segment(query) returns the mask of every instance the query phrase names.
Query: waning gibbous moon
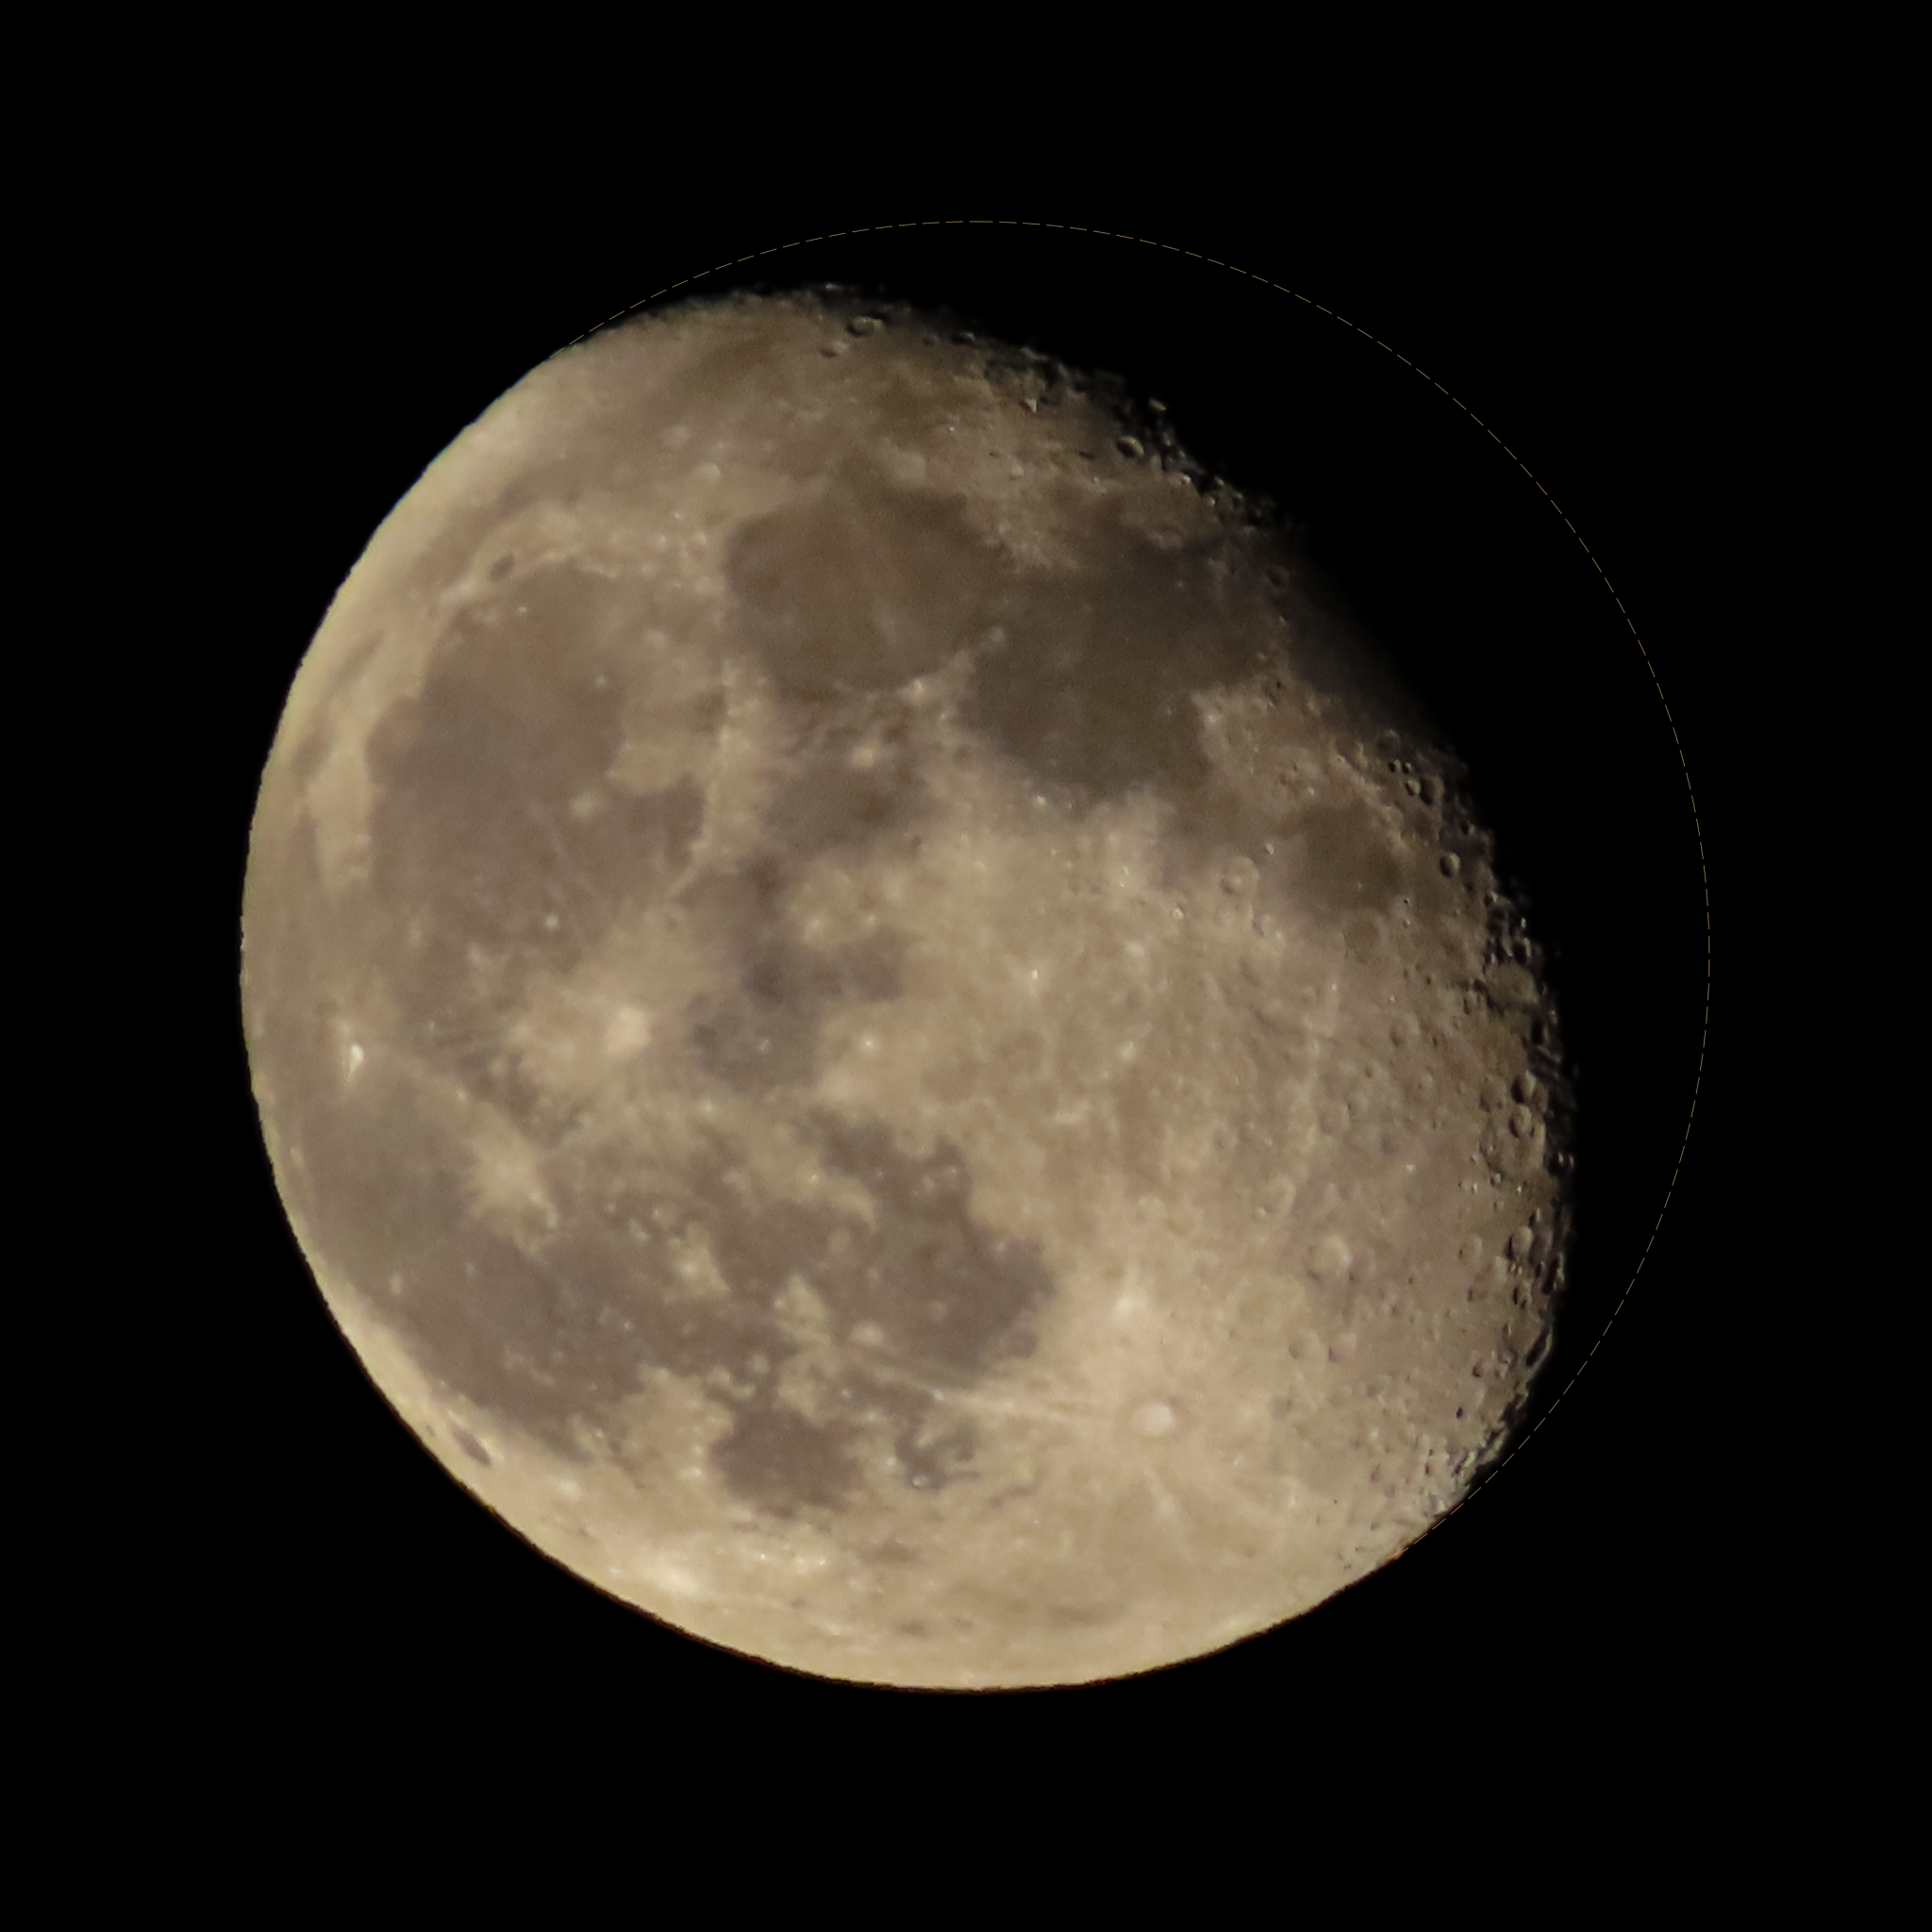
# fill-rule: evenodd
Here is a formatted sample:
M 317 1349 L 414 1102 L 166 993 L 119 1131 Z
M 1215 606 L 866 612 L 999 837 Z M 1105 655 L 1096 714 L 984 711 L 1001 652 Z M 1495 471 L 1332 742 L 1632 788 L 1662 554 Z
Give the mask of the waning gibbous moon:
M 386 520 L 341 588 L 296 675 L 261 784 L 245 885 L 242 984 L 254 1089 L 281 1198 L 328 1306 L 377 1386 L 448 1471 L 526 1541 L 595 1587 L 712 1644 L 826 1677 L 914 1688 L 1089 1683 L 1194 1657 L 1296 1617 L 1391 1558 L 1455 1506 L 1504 1439 L 1547 1347 L 1567 1239 L 1567 1091 L 1551 1009 L 1463 780 L 1304 571 L 1291 541 L 1115 388 L 909 309 L 824 290 L 684 305 L 604 332 L 541 364 L 456 439 Z

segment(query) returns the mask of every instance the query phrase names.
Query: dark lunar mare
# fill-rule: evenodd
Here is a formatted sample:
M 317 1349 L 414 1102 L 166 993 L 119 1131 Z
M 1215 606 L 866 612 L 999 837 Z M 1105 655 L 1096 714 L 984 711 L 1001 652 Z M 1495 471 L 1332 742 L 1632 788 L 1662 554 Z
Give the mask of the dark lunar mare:
M 736 1494 L 769 1510 L 837 1506 L 858 1479 L 851 1443 L 863 1428 L 886 1429 L 908 1484 L 935 1490 L 967 1472 L 972 1430 L 946 1420 L 939 1397 L 1030 1345 L 1030 1321 L 1053 1291 L 1037 1251 L 996 1239 L 971 1213 L 971 1176 L 957 1148 L 908 1157 L 884 1127 L 818 1113 L 808 1124 L 826 1166 L 861 1182 L 874 1206 L 871 1219 L 760 1197 L 745 1179 L 741 1149 L 716 1140 L 671 1173 L 599 1172 L 580 1161 L 558 1164 L 556 1232 L 520 1244 L 478 1222 L 461 1181 L 474 1149 L 397 1067 L 391 1044 L 502 1108 L 540 1148 L 558 1144 L 572 1119 L 521 1075 L 503 1049 L 509 1019 L 536 977 L 570 971 L 622 915 L 671 892 L 704 821 L 702 793 L 689 781 L 640 799 L 602 785 L 620 750 L 625 656 L 641 620 L 620 586 L 555 566 L 508 584 L 497 602 L 455 620 L 420 696 L 394 706 L 371 739 L 373 878 L 332 899 L 306 831 L 273 868 L 250 926 L 250 974 L 262 988 L 321 988 L 321 997 L 265 998 L 257 1055 L 273 1118 L 285 1123 L 290 1193 L 323 1257 L 362 1291 L 431 1378 L 575 1459 L 616 1445 L 616 1409 L 658 1367 L 698 1379 L 732 1411 L 713 1461 Z M 798 688 L 785 701 L 800 771 L 770 812 L 771 849 L 737 873 L 687 882 L 680 896 L 741 972 L 685 1016 L 698 1061 L 725 1084 L 764 1094 L 811 1078 L 820 1016 L 832 1002 L 894 997 L 902 939 L 887 930 L 818 953 L 786 934 L 786 884 L 815 852 L 870 845 L 921 822 L 924 795 L 891 747 L 876 773 L 851 772 L 841 754 L 860 724 L 845 700 Z M 795 1277 L 823 1298 L 837 1336 L 869 1321 L 880 1337 L 862 1358 L 849 1347 L 813 1421 L 778 1401 L 779 1371 L 796 1352 L 775 1305 Z M 371 984 L 396 1003 L 395 1028 L 344 1091 L 335 1022 L 352 1019 Z M 707 1247 L 730 1293 L 708 1302 L 691 1298 L 678 1262 L 695 1241 Z M 570 808 L 594 792 L 601 809 L 586 820 Z
M 874 1207 L 872 1218 L 756 1196 L 729 1142 L 717 1141 L 678 1175 L 649 1182 L 611 1174 L 608 1186 L 574 1204 L 554 1257 L 558 1274 L 591 1286 L 598 1304 L 625 1310 L 622 1325 L 639 1369 L 653 1364 L 702 1381 L 734 1410 L 733 1428 L 712 1452 L 717 1466 L 737 1493 L 772 1508 L 838 1505 L 858 1478 L 850 1445 L 862 1427 L 889 1426 L 906 1482 L 936 1489 L 961 1474 L 974 1446 L 970 1427 L 946 1422 L 941 1398 L 1031 1347 L 1031 1323 L 1053 1292 L 1053 1281 L 1032 1246 L 999 1240 L 972 1215 L 970 1173 L 956 1148 L 942 1145 L 924 1160 L 902 1153 L 885 1127 L 820 1114 L 812 1127 L 825 1164 L 863 1184 Z M 826 1413 L 815 1423 L 779 1404 L 777 1375 L 800 1346 L 780 1323 L 777 1303 L 794 1279 L 811 1288 L 828 1310 L 836 1338 L 869 1321 L 880 1338 L 866 1351 L 841 1347 L 822 1397 Z M 729 1299 L 694 1299 L 678 1275 L 678 1256 L 702 1241 L 731 1291 Z

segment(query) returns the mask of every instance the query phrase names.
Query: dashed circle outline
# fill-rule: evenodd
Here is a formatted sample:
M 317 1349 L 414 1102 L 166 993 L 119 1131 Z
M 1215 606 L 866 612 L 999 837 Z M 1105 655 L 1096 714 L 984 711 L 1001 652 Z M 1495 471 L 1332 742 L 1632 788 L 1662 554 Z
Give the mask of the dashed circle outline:
M 1208 255 L 1125 233 L 1061 223 L 991 218 L 957 218 L 882 224 L 836 230 L 755 251 L 669 284 L 573 338 L 568 348 L 656 301 L 714 275 L 768 257 L 834 240 L 910 228 L 980 225 L 1036 228 L 1113 239 L 1174 254 L 1222 269 L 1288 295 L 1369 340 L 1421 377 L 1480 427 L 1537 489 L 1589 558 L 1624 621 L 1657 693 L 1684 776 L 1699 858 L 1706 940 L 1703 1017 L 1690 1110 L 1662 1204 L 1631 1276 L 1600 1332 L 1556 1398 L 1543 1410 L 1530 1429 L 1452 1507 L 1377 1569 L 1405 1556 L 1468 1506 L 1526 1447 L 1573 1390 L 1610 1331 L 1634 1289 L 1658 1235 L 1681 1174 L 1693 1125 L 1707 1045 L 1711 976 L 1711 937 L 1708 873 L 1697 805 L 1681 738 L 1654 663 L 1631 616 L 1595 553 L 1528 466 L 1488 424 L 1442 384 L 1371 331 L 1307 295 L 1257 273 Z

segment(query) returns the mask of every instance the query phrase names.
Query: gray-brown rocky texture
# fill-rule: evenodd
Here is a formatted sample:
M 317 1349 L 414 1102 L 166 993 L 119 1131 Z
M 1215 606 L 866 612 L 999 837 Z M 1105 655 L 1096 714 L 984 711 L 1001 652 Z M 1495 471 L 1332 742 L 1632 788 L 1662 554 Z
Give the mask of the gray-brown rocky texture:
M 382 1390 L 453 1473 L 521 1534 L 593 1584 L 709 1641 L 806 1671 L 886 1684 L 966 1687 L 1083 1682 L 1191 1657 L 1294 1616 L 1389 1558 L 1455 1503 L 1527 1384 L 1562 1258 L 1561 1082 L 1549 1014 L 1447 760 L 1415 740 L 1269 530 L 1102 389 L 910 312 L 806 294 L 690 306 L 608 332 L 544 363 L 455 441 L 385 523 L 339 595 L 296 679 L 262 785 L 246 886 L 243 987 L 255 1087 L 279 1188 L 330 1307 Z

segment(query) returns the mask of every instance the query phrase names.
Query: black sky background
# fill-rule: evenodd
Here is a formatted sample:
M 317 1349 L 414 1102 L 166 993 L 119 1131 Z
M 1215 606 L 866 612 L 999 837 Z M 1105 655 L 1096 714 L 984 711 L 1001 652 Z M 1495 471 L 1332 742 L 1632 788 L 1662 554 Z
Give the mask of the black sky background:
M 1765 370 L 1762 228 L 1748 222 L 1716 241 L 1640 179 L 1553 184 L 1535 169 L 1432 173 L 1382 197 L 1318 182 L 1289 197 L 1205 178 L 1184 190 L 1043 169 L 1034 181 L 891 177 L 682 193 L 675 209 L 610 190 L 558 218 L 502 164 L 454 189 L 442 175 L 286 186 L 270 222 L 226 170 L 210 166 L 178 200 L 166 249 L 181 301 L 170 331 L 191 521 L 219 525 L 235 566 L 198 608 L 192 748 L 174 776 L 189 884 L 176 890 L 196 1070 L 175 1111 L 193 1150 L 192 1290 L 129 1317 L 188 1476 L 150 1498 L 162 1604 L 132 1618 L 123 1654 L 132 1709 L 193 1718 L 238 1752 L 295 1753 L 428 1727 L 456 1757 L 492 1734 L 700 1751 L 720 1736 L 838 1737 L 885 1753 L 1097 1761 L 1154 1740 L 1172 1772 L 1257 1745 L 1300 1753 L 1372 1734 L 1398 1740 L 1410 1776 L 1454 1780 L 1475 1754 L 1515 1776 L 1555 1749 L 1609 1763 L 1662 1723 L 1679 1741 L 1727 1736 L 1754 1699 L 1745 1647 L 1776 1564 L 1743 1417 L 1753 1371 L 1752 1108 L 1743 1086 L 1757 1037 L 1739 923 L 1750 895 L 1750 675 L 1768 552 L 1738 507 L 1761 482 L 1762 444 L 1740 434 Z M 454 1486 L 391 1413 L 333 1326 L 281 1217 L 249 1097 L 235 985 L 241 882 L 254 791 L 290 679 L 333 593 L 380 520 L 450 439 L 538 360 L 658 290 L 733 263 L 708 282 L 838 278 L 935 300 L 1160 396 L 1197 456 L 1295 511 L 1371 623 L 1429 690 L 1470 763 L 1556 963 L 1587 1123 L 1578 1306 L 1541 1427 L 1457 1516 L 1392 1566 L 1282 1630 L 1162 1674 L 1080 1690 L 962 1697 L 871 1690 L 794 1676 L 696 1643 L 592 1591 L 534 1553 Z M 814 236 L 902 224 L 915 227 L 760 254 Z M 1061 227 L 937 225 L 973 218 Z

